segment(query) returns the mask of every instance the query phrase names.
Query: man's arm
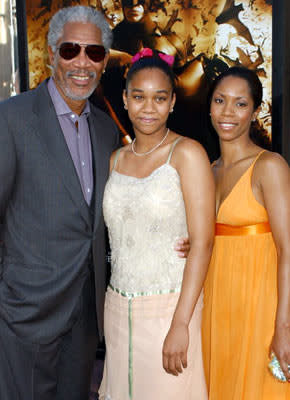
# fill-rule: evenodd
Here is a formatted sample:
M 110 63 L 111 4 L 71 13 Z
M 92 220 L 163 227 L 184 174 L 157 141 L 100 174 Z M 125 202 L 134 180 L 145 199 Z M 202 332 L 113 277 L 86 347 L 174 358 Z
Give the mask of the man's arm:
M 15 181 L 16 169 L 16 157 L 15 146 L 13 138 L 10 130 L 8 124 L 7 120 L 4 116 L 2 111 L 0 108 L 0 221 L 4 216 L 6 207 L 10 197 L 13 187 Z M 17 118 L 17 115 L 14 117 Z

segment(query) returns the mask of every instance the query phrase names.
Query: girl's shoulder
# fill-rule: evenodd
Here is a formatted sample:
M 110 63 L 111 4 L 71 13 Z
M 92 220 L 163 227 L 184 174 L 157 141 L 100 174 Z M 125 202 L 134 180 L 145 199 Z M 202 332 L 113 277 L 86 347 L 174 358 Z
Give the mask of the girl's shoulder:
M 175 138 L 174 142 L 177 141 L 176 145 L 175 147 L 177 152 L 184 155 L 195 153 L 205 153 L 205 150 L 201 144 L 197 141 L 191 138 L 180 135 L 176 135 L 176 140 Z
M 195 140 L 190 138 L 178 135 L 180 138 L 176 144 L 173 151 L 172 156 L 172 161 L 171 163 L 176 169 L 185 167 L 187 166 L 191 168 L 197 168 L 205 166 L 210 168 L 210 165 L 207 153 L 201 144 Z

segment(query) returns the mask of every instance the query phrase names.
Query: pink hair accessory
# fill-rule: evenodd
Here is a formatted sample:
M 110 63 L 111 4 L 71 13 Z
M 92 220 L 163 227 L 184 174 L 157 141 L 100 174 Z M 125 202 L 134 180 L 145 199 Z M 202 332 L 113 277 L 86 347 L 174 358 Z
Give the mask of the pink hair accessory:
M 140 59 L 144 57 L 151 57 L 153 56 L 153 52 L 152 49 L 148 48 L 143 48 L 142 50 L 137 53 L 132 57 L 131 62 L 132 64 L 139 60 Z
M 142 50 L 137 53 L 132 57 L 131 62 L 133 64 L 142 58 L 147 57 L 153 57 L 153 50 L 149 48 L 143 48 Z M 157 53 L 160 58 L 170 66 L 172 66 L 174 62 L 174 56 L 169 55 L 162 53 Z
M 172 66 L 174 62 L 174 56 L 165 54 L 163 53 L 158 53 L 159 57 L 164 61 L 170 66 Z

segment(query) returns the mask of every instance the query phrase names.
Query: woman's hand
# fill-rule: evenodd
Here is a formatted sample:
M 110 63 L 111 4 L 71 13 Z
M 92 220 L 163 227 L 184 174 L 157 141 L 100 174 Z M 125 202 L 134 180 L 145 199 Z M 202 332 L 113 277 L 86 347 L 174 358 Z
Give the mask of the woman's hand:
M 288 364 L 290 366 L 290 324 L 282 324 L 276 327 L 274 335 L 270 349 L 270 354 L 274 352 L 279 362 L 285 376 L 288 382 L 290 382 L 290 373 L 288 368 Z
M 175 247 L 174 248 L 180 258 L 187 258 L 188 255 L 190 250 L 190 242 L 188 237 L 186 238 L 180 238 L 175 245 Z
M 167 373 L 171 374 L 175 376 L 183 372 L 183 368 L 187 368 L 187 354 L 189 342 L 189 337 L 188 326 L 185 324 L 178 324 L 170 328 L 163 345 L 163 367 Z
M 288 165 L 284 159 L 278 154 L 269 152 L 264 152 L 256 163 L 252 178 L 252 184 L 255 184 L 262 189 L 263 201 L 268 215 L 272 233 L 276 248 L 278 265 L 277 272 L 278 299 L 275 321 L 275 329 L 270 350 L 274 352 L 278 360 L 288 382 L 290 382 L 290 375 L 288 369 L 290 362 L 290 250 L 289 246 L 290 236 L 290 170 Z

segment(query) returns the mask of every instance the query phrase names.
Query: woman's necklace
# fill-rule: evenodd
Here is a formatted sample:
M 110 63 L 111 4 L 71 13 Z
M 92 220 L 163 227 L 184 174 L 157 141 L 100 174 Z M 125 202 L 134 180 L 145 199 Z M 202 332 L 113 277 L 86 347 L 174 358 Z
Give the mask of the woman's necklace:
M 132 152 L 137 156 L 142 156 L 147 155 L 151 153 L 155 150 L 160 146 L 161 146 L 163 142 L 164 142 L 167 137 L 169 133 L 169 128 L 168 128 L 166 133 L 160 142 L 156 145 L 150 150 L 146 152 L 142 153 L 139 153 L 135 151 L 134 146 L 136 139 L 136 138 L 132 141 L 131 146 Z

